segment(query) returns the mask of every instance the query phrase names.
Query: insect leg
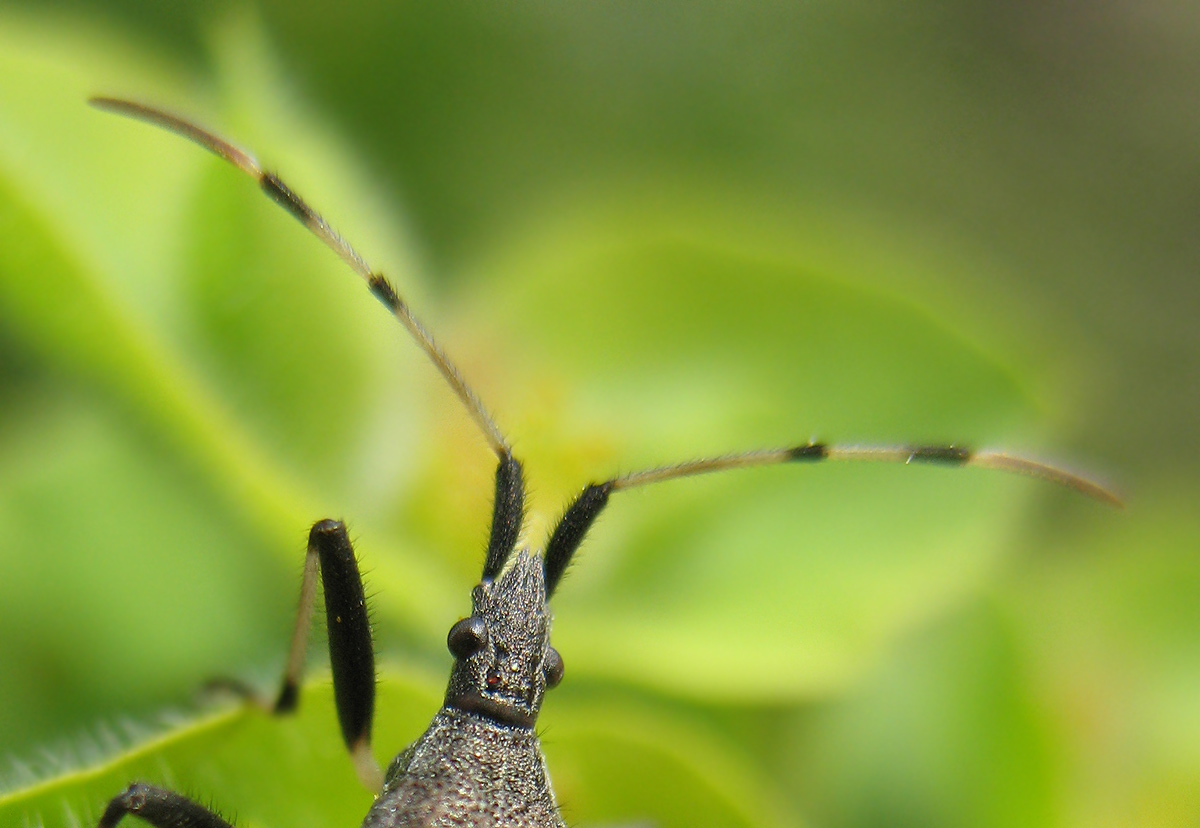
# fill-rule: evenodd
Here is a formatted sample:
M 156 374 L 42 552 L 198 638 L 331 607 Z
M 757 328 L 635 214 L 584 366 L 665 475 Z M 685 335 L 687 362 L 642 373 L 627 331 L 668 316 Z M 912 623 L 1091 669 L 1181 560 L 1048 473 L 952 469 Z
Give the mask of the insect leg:
M 327 629 L 336 706 L 340 729 L 360 780 L 370 790 L 378 794 L 382 787 L 382 774 L 370 748 L 375 695 L 375 670 L 371 632 L 363 587 L 354 552 L 343 522 L 328 519 L 317 522 L 310 531 L 298 611 L 280 691 L 274 702 L 262 705 L 276 715 L 293 712 L 298 705 L 319 574 L 324 588 Z M 236 682 L 220 682 L 219 685 L 252 699 L 256 697 L 253 691 Z
M 1038 478 L 1070 489 L 1116 507 L 1123 505 L 1118 496 L 1106 487 L 1086 477 L 1048 463 L 1001 451 L 976 451 L 952 445 L 934 446 L 924 445 L 889 446 L 833 445 L 814 442 L 791 447 L 747 452 L 700 459 L 623 475 L 602 483 L 589 485 L 568 507 L 552 532 L 545 548 L 544 562 L 547 597 L 551 595 L 590 528 L 614 492 L 675 479 L 728 470 L 785 463 L 842 460 L 889 462 L 906 464 L 923 463 L 956 466 L 977 466 Z
M 231 824 L 197 803 L 177 793 L 142 783 L 135 783 L 110 801 L 99 823 L 97 828 L 114 828 L 128 813 L 138 817 L 156 828 L 232 828 Z
M 343 738 L 361 781 L 376 793 L 382 785 L 380 770 L 370 750 L 375 690 L 375 672 L 372 639 L 362 582 L 354 552 L 344 524 L 327 518 L 316 523 L 310 530 L 297 614 L 280 688 L 273 700 L 264 698 L 251 686 L 237 679 L 219 679 L 208 684 L 208 689 L 231 692 L 276 715 L 285 715 L 295 711 L 298 705 L 317 593 L 318 575 L 324 587 L 327 629 L 336 708 Z

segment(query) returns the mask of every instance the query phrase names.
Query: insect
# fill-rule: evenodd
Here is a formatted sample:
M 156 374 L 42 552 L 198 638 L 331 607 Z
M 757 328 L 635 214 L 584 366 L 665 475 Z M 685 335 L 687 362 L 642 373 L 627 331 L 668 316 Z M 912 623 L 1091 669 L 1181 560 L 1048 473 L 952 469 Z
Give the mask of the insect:
M 492 521 L 479 584 L 472 591 L 472 614 L 452 625 L 446 641 L 454 660 L 443 706 L 426 731 L 382 770 L 371 753 L 375 690 L 374 652 L 361 578 L 345 526 L 336 520 L 319 520 L 310 531 L 298 613 L 281 687 L 269 708 L 278 715 L 294 710 L 297 704 L 319 577 L 323 585 L 336 710 L 343 739 L 360 781 L 377 796 L 363 823 L 366 828 L 402 828 L 406 826 L 508 826 L 512 828 L 564 828 L 534 727 L 545 695 L 564 678 L 564 660 L 550 644 L 551 617 L 547 605 L 588 531 L 614 495 L 629 489 L 706 473 L 774 464 L 848 460 L 976 466 L 1037 477 L 1117 506 L 1117 496 L 1097 483 L 1057 467 L 1007 452 L 969 450 L 955 445 L 876 446 L 836 445 L 814 442 L 689 461 L 626 474 L 586 486 L 568 506 L 539 552 L 516 547 L 524 524 L 524 471 L 498 426 L 452 362 L 385 277 L 374 270 L 331 226 L 276 175 L 263 169 L 251 155 L 188 120 L 136 102 L 97 97 L 90 102 L 101 109 L 149 122 L 200 144 L 255 179 L 263 191 L 317 236 L 366 282 L 369 289 L 411 335 L 461 401 L 498 460 Z M 225 820 L 181 794 L 137 782 L 110 800 L 99 828 L 113 828 L 128 814 L 159 828 L 230 828 Z

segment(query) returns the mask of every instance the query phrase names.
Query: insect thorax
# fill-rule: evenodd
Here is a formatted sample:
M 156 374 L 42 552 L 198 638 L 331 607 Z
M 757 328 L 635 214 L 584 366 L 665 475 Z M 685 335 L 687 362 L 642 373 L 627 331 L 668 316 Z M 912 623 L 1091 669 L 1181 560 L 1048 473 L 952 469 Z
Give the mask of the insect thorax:
M 436 715 L 426 733 L 397 758 L 389 770 L 383 792 L 364 820 L 363 828 L 395 828 L 447 826 L 471 826 L 481 828 L 566 828 L 558 813 L 536 731 L 528 727 L 506 725 L 476 713 L 445 707 Z

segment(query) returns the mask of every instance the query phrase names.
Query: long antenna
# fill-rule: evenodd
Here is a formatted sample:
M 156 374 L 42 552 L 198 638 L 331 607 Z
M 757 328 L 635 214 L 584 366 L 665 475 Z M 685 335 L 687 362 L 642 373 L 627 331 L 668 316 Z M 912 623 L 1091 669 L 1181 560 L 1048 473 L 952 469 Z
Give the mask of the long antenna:
M 1064 468 L 1031 458 L 995 450 L 976 451 L 952 445 L 906 445 L 888 446 L 866 445 L 834 445 L 822 443 L 810 443 L 787 448 L 761 450 L 700 459 L 626 474 L 610 481 L 612 490 L 616 491 L 669 480 L 731 469 L 770 465 L 782 463 L 827 460 L 869 461 L 908 464 L 918 463 L 989 468 L 1041 479 L 1070 489 L 1115 507 L 1123 506 L 1119 496 L 1099 483 Z
M 544 555 L 544 575 L 548 598 L 553 594 L 573 557 L 614 492 L 714 472 L 787 463 L 807 463 L 830 460 L 870 461 L 909 464 L 921 463 L 954 466 L 975 466 L 1038 478 L 1070 489 L 1119 509 L 1124 505 L 1116 493 L 1096 481 L 1054 465 L 1030 458 L 1001 451 L 975 451 L 955 445 L 911 445 L 889 446 L 841 445 L 812 442 L 785 448 L 768 449 L 703 458 L 631 473 L 587 486 L 569 505 L 548 538 Z
M 263 170 L 252 155 L 188 120 L 156 108 L 132 101 L 107 97 L 91 97 L 88 103 L 100 109 L 144 121 L 180 135 L 196 143 L 225 160 L 256 180 L 263 191 L 297 219 L 365 280 L 372 294 L 385 305 L 405 328 L 438 369 L 467 409 L 494 453 L 503 461 L 512 459 L 511 448 L 475 393 L 467 384 L 460 372 L 384 276 L 375 270 L 314 210 L 273 173 Z

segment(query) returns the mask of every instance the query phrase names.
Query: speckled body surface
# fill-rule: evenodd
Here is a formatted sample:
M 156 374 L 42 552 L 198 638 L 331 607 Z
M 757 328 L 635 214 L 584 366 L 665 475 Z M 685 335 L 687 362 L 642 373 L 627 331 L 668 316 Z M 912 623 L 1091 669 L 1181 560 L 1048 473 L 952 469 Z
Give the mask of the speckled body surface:
M 559 815 L 535 729 L 503 724 L 481 714 L 445 707 L 435 717 L 424 735 L 403 752 L 389 769 L 384 790 L 365 819 L 362 828 L 446 828 L 469 825 L 475 828 L 566 828 Z

